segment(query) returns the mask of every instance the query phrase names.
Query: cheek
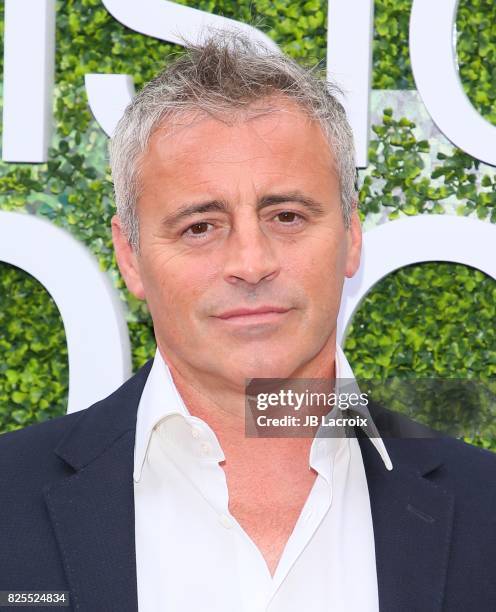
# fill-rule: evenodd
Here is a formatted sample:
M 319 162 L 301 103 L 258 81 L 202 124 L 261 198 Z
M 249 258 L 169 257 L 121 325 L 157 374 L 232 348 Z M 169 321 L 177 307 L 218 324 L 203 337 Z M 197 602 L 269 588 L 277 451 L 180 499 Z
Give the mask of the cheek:
M 163 253 L 153 258 L 150 258 L 143 270 L 143 280 L 145 288 L 146 298 L 150 308 L 154 307 L 159 316 L 178 319 L 187 318 L 190 311 L 200 304 L 202 297 L 211 285 L 216 273 L 214 266 L 209 266 L 208 259 L 197 257 L 185 257 L 178 256 L 168 257 Z
M 287 259 L 285 268 L 288 279 L 297 284 L 305 297 L 306 306 L 304 312 L 305 326 L 316 326 L 320 330 L 334 320 L 337 315 L 341 297 L 346 261 L 346 246 L 344 241 L 334 241 L 326 238 L 307 244 L 305 249 L 297 252 L 293 251 L 291 256 Z
M 293 273 L 303 286 L 314 287 L 323 291 L 328 286 L 341 282 L 344 277 L 346 262 L 346 245 L 345 240 L 335 240 L 332 235 L 306 242 L 303 248 L 292 250 L 289 256 L 285 254 L 285 259 L 287 263 L 286 268 L 290 274 Z

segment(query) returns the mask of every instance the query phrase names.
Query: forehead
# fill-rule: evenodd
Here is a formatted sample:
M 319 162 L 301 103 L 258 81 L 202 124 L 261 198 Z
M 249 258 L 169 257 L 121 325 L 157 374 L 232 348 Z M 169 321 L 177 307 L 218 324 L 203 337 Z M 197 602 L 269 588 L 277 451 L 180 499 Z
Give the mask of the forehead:
M 311 117 L 301 106 L 292 100 L 281 96 L 270 96 L 251 103 L 248 107 L 235 110 L 221 112 L 214 117 L 199 110 L 186 112 L 170 117 L 160 125 L 152 134 L 143 158 L 155 157 L 164 162 L 198 157 L 207 150 L 211 153 L 218 153 L 222 150 L 232 158 L 241 158 L 239 145 L 252 150 L 268 148 L 276 154 L 286 154 L 291 158 L 297 151 L 297 146 L 305 146 L 305 149 L 319 149 L 320 153 L 327 153 L 327 160 L 331 161 L 332 155 L 326 138 L 319 122 Z
M 319 122 L 311 117 L 299 104 L 287 98 L 272 96 L 255 102 L 240 110 L 220 113 L 214 117 L 200 111 L 185 112 L 167 119 L 151 135 L 147 149 L 142 157 L 142 179 L 148 179 L 150 172 L 156 177 L 158 172 L 164 175 L 176 175 L 183 167 L 196 174 L 216 172 L 227 166 L 232 170 L 237 165 L 253 171 L 284 171 L 302 174 L 311 169 L 327 171 L 334 169 L 334 158 L 323 130 Z

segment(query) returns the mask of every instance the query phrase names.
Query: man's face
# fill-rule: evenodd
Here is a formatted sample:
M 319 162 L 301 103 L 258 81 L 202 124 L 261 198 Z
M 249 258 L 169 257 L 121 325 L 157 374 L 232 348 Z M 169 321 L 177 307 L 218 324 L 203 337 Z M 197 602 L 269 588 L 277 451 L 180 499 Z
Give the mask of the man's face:
M 183 374 L 208 376 L 240 387 L 247 377 L 296 377 L 325 350 L 334 348 L 336 322 L 344 277 L 353 275 L 359 263 L 361 229 L 355 212 L 351 229 L 345 230 L 341 209 L 339 182 L 327 141 L 319 125 L 311 120 L 290 100 L 277 100 L 277 111 L 247 116 L 229 124 L 203 115 L 173 130 L 161 129 L 154 133 L 142 162 L 141 191 L 138 207 L 140 234 L 140 256 L 135 256 L 122 234 L 117 216 L 113 220 L 114 244 L 119 265 L 130 291 L 147 302 L 153 321 L 157 342 L 166 361 Z M 330 351 L 327 357 L 331 363 L 334 356 Z

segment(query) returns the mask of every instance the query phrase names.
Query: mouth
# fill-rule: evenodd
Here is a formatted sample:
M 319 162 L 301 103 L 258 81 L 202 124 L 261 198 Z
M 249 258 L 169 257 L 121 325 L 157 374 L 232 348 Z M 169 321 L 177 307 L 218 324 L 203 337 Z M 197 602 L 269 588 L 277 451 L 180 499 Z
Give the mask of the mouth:
M 292 308 L 287 308 L 276 306 L 269 306 L 261 306 L 255 309 L 243 308 L 235 309 L 227 311 L 216 316 L 215 318 L 223 322 L 230 324 L 248 324 L 275 323 L 281 321 Z

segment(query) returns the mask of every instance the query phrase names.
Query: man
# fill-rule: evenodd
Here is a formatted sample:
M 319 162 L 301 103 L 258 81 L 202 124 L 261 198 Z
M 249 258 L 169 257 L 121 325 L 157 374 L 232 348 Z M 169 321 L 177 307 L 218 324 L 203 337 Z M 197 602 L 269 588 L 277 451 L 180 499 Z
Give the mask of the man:
M 179 58 L 140 92 L 126 110 L 111 143 L 111 162 L 118 211 L 111 224 L 118 265 L 131 293 L 148 303 L 158 348 L 153 359 L 111 396 L 83 411 L 1 437 L 2 495 L 0 590 L 68 590 L 73 610 L 267 611 L 386 612 L 496 610 L 495 456 L 450 438 L 419 439 L 421 429 L 410 423 L 412 439 L 370 437 L 249 437 L 245 436 L 245 384 L 247 379 L 350 379 L 353 373 L 336 341 L 336 321 L 344 278 L 353 276 L 359 266 L 361 238 L 354 185 L 355 165 L 351 132 L 342 108 L 328 86 L 284 56 L 275 56 L 238 36 L 217 35 Z M 399 427 L 400 418 L 374 408 L 376 424 L 384 436 Z

